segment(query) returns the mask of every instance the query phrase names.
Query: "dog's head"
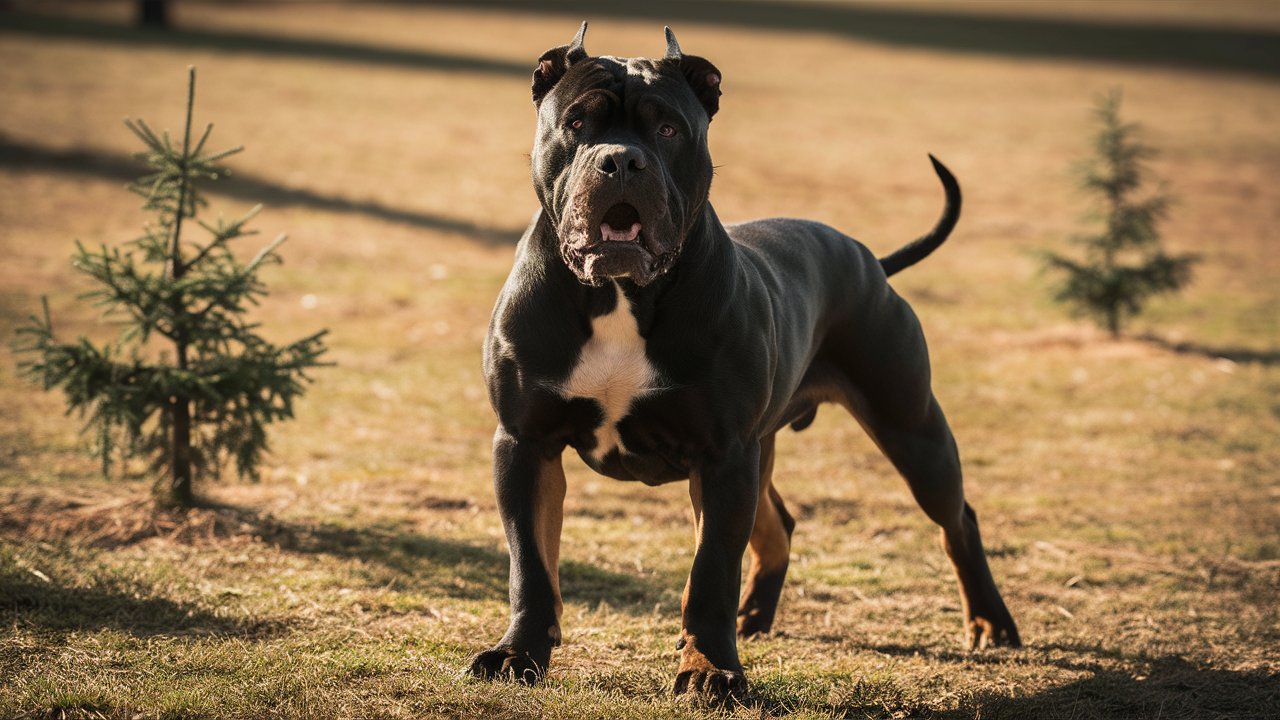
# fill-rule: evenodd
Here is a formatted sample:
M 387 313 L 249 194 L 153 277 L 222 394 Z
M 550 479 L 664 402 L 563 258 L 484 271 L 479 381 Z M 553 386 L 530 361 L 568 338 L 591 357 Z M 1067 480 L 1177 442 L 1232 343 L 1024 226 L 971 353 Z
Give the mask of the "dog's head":
M 585 21 L 572 42 L 543 53 L 533 74 L 532 93 L 538 116 L 537 132 L 531 159 L 535 189 L 558 234 L 562 259 L 583 283 L 598 285 L 610 279 L 626 278 L 643 287 L 670 269 L 679 256 L 690 229 L 703 212 L 711 184 L 712 168 L 707 147 L 707 127 L 719 104 L 721 74 L 707 59 L 683 54 L 668 27 L 666 56 L 661 59 L 590 57 L 583 47 Z

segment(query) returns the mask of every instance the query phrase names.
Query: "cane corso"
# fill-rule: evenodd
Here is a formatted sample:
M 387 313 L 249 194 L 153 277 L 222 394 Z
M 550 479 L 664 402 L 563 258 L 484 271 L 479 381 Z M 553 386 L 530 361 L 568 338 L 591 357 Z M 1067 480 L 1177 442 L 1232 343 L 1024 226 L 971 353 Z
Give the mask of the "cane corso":
M 542 54 L 531 79 L 538 124 L 531 157 L 533 183 L 542 206 L 518 244 L 514 266 L 497 301 L 485 346 L 484 373 L 498 424 L 493 444 L 495 494 L 510 550 L 510 626 L 501 640 L 472 660 L 471 675 L 537 681 L 561 638 L 558 563 L 565 483 L 561 455 L 568 446 L 594 471 L 615 479 L 655 485 L 687 479 L 696 523 L 696 550 L 683 596 L 676 693 L 699 692 L 721 699 L 747 692 L 735 641 L 771 629 L 788 564 L 794 520 L 773 482 L 775 435 L 786 426 L 801 430 L 813 420 L 819 403 L 836 402 L 859 422 L 906 480 L 918 504 L 941 529 L 942 544 L 958 575 L 969 646 L 1020 645 L 1019 634 L 988 569 L 974 510 L 965 502 L 956 443 L 931 389 L 929 357 L 917 317 L 885 278 L 927 256 L 945 240 L 959 216 L 960 196 L 956 180 L 939 161 L 932 162 L 946 192 L 946 209 L 933 231 L 882 259 L 831 227 L 805 220 L 769 219 L 724 226 L 708 201 L 713 171 L 707 129 L 719 106 L 722 74 L 709 60 L 683 53 L 668 28 L 665 58 L 590 57 L 582 45 L 586 23 L 570 43 Z M 749 570 L 741 596 L 741 558 L 750 550 Z

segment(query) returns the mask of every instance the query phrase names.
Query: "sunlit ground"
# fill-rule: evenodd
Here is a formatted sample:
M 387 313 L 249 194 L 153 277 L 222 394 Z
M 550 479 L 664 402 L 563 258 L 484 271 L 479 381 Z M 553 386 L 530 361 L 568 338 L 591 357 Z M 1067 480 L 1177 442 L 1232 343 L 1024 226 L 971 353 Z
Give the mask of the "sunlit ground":
M 527 160 L 533 125 L 528 72 L 544 49 L 567 41 L 585 15 L 593 54 L 657 55 L 671 23 L 687 52 L 708 56 L 724 73 L 724 99 L 710 131 L 717 174 L 711 200 L 726 221 L 781 214 L 827 221 L 884 254 L 930 227 L 943 201 L 925 154 L 935 153 L 957 174 L 967 198 L 958 230 L 940 252 L 893 280 L 922 318 L 934 358 L 935 387 L 955 428 L 996 575 L 1028 645 L 1023 651 L 963 652 L 958 594 L 934 530 L 886 461 L 841 410 L 825 408 L 810 431 L 781 438 L 776 483 L 799 521 L 776 633 L 741 647 L 755 699 L 737 714 L 857 717 L 1266 717 L 1280 702 L 1280 485 L 1280 259 L 1273 236 L 1280 225 L 1280 14 L 1272 3 L 1111 3 L 915 5 L 919 19 L 869 3 L 830 3 L 752 18 L 727 4 L 647 11 L 565 2 L 561 13 L 407 4 L 180 3 L 172 33 L 133 31 L 130 4 L 11 2 L 0 23 L 0 547 L 0 716 L 292 716 L 700 717 L 712 711 L 671 701 L 680 592 L 692 555 L 691 513 L 682 484 L 652 489 L 598 478 L 570 459 L 564 546 L 565 640 L 544 686 L 534 689 L 461 680 L 467 658 L 499 637 L 506 623 L 506 548 L 490 489 L 489 448 L 493 425 L 478 364 L 485 325 L 520 231 L 535 207 Z M 286 230 L 285 265 L 264 274 L 272 293 L 257 315 L 279 340 L 329 327 L 334 368 L 320 370 L 294 421 L 275 427 L 263 482 L 208 484 L 206 494 L 227 506 L 181 517 L 151 514 L 146 475 L 102 480 L 61 400 L 17 377 L 8 339 L 47 293 L 60 335 L 112 334 L 76 296 L 90 286 L 68 264 L 74 241 L 118 243 L 136 236 L 144 216 L 122 185 L 138 172 L 124 116 L 178 128 L 188 63 L 199 67 L 197 122 L 214 121 L 214 145 L 246 144 L 232 179 L 210 187 L 216 211 L 235 216 L 260 200 L 267 206 L 244 252 Z M 1036 252 L 1068 249 L 1089 208 L 1072 168 L 1089 151 L 1094 97 L 1123 87 L 1123 112 L 1162 153 L 1151 167 L 1178 199 L 1163 227 L 1167 246 L 1204 257 L 1187 292 L 1155 304 L 1116 342 L 1052 305 Z M 973 22 L 1027 18 L 985 37 Z

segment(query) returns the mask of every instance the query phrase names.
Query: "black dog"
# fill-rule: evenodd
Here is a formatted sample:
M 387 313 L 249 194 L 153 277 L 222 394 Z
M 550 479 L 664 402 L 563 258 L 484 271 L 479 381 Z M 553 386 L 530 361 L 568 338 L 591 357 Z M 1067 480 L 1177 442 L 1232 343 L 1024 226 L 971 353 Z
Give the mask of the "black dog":
M 494 441 L 495 492 L 510 548 L 510 627 L 499 642 L 473 659 L 469 673 L 481 677 L 510 675 L 532 682 L 542 675 L 560 638 L 559 543 L 565 487 L 561 453 L 571 446 L 593 470 L 611 477 L 654 485 L 687 479 L 696 519 L 697 548 L 685 591 L 676 692 L 701 691 L 722 698 L 747 689 L 735 639 L 770 630 L 788 563 L 793 520 L 771 481 L 775 433 L 787 425 L 803 430 L 823 401 L 841 404 L 857 419 L 903 475 L 920 506 L 942 529 L 942 542 L 960 581 L 969 646 L 1019 645 L 1019 634 L 988 569 L 974 512 L 964 500 L 957 448 L 930 386 L 930 364 L 920 326 L 910 307 L 889 287 L 885 277 L 922 259 L 945 240 L 959 215 L 959 189 L 949 171 L 933 160 L 948 197 L 943 217 L 932 232 L 879 262 L 861 243 L 814 221 L 771 219 L 724 227 L 707 201 L 713 171 L 707 148 L 707 126 L 719 107 L 721 74 L 708 60 L 683 54 L 669 29 L 664 59 L 589 57 L 583 48 L 584 25 L 571 43 L 544 53 L 532 77 L 538 119 L 531 172 L 542 207 L 519 243 L 515 265 L 496 304 L 483 363 L 491 401 L 500 420 Z M 752 556 L 745 590 L 739 603 L 740 561 L 748 546 Z

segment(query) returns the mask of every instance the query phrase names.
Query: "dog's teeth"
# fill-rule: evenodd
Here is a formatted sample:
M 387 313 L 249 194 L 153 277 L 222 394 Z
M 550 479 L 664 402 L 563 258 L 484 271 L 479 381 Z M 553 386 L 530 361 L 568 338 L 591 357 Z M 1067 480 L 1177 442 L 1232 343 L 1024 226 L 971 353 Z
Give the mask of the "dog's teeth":
M 613 227 L 606 223 L 602 223 L 600 227 L 602 241 L 607 242 L 635 242 L 642 227 L 640 223 L 634 223 L 628 230 L 624 231 L 615 230 Z

